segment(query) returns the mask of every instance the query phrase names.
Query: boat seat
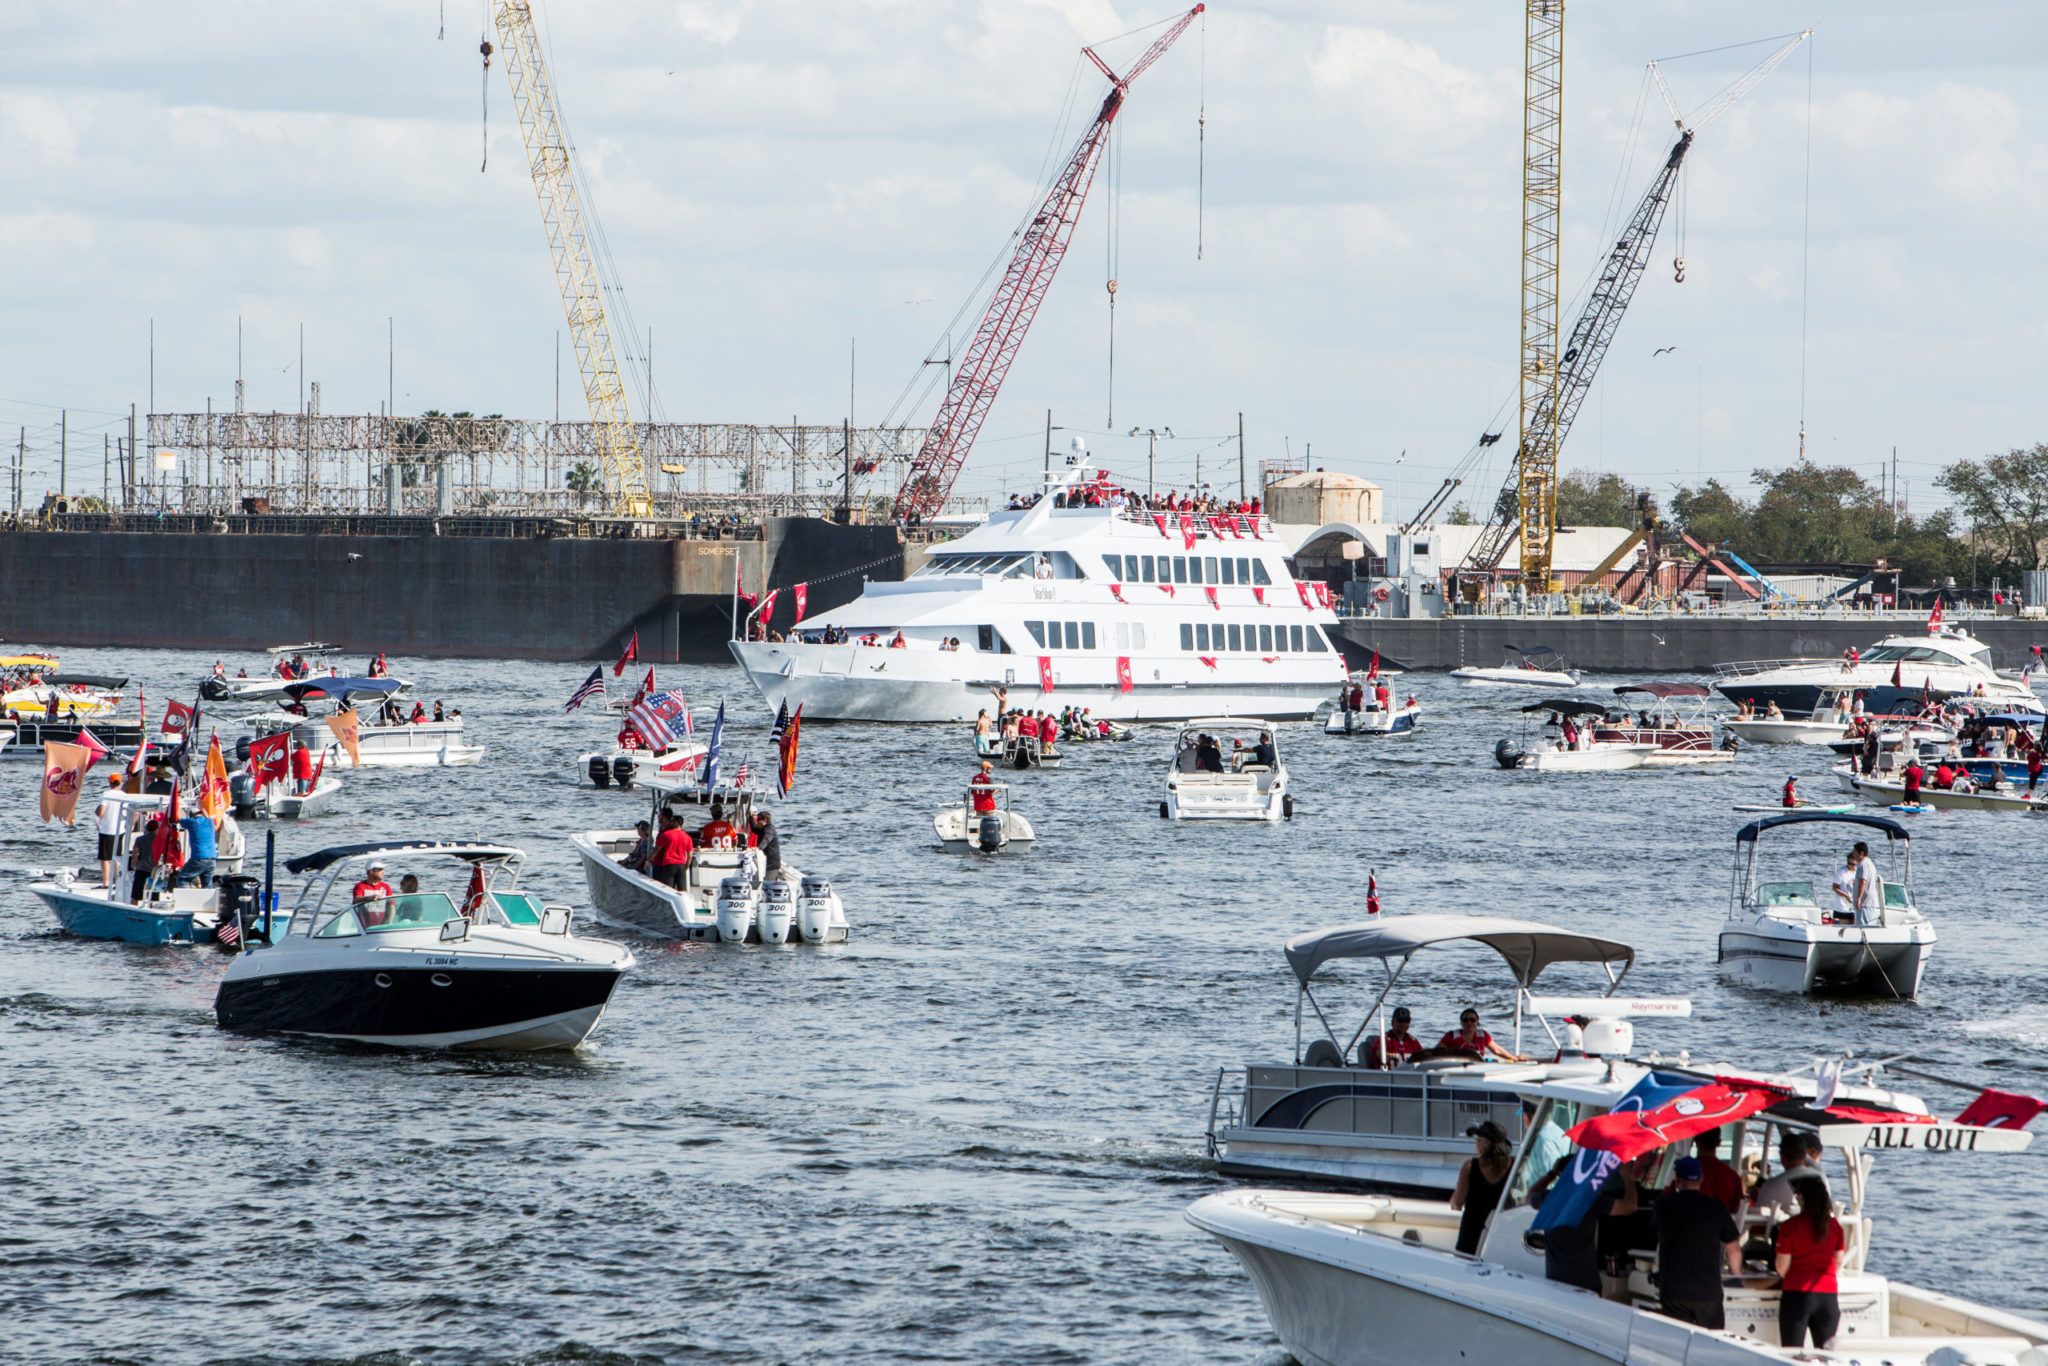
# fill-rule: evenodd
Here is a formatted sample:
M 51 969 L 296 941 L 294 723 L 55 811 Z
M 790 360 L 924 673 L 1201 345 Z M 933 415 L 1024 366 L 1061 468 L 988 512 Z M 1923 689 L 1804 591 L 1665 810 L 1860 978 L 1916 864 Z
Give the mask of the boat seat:
M 1318 1038 L 1311 1041 L 1305 1052 L 1302 1065 L 1310 1067 L 1341 1067 L 1345 1065 L 1343 1053 L 1336 1044 L 1325 1038 Z

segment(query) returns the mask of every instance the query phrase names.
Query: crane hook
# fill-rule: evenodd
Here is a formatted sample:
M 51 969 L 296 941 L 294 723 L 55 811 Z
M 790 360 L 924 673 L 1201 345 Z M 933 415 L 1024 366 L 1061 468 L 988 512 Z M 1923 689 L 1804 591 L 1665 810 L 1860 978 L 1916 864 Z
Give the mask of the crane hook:
M 1680 256 L 1674 258 L 1673 265 L 1675 283 L 1683 283 L 1685 279 L 1685 259 Z
M 491 64 L 491 58 L 495 50 L 493 44 L 486 39 L 480 43 L 479 50 L 482 56 L 483 65 L 487 70 Z

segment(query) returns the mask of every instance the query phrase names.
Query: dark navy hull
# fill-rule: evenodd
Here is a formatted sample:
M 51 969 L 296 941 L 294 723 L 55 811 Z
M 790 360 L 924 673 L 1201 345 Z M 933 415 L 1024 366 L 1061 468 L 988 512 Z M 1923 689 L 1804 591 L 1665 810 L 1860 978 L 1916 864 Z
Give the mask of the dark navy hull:
M 468 965 L 448 970 L 425 967 L 356 967 L 247 976 L 223 982 L 215 1002 L 218 1023 L 227 1029 L 299 1033 L 391 1044 L 436 1047 L 485 1045 L 555 1021 L 584 1022 L 577 1038 L 594 1026 L 623 972 L 618 968 L 547 969 L 485 968 Z

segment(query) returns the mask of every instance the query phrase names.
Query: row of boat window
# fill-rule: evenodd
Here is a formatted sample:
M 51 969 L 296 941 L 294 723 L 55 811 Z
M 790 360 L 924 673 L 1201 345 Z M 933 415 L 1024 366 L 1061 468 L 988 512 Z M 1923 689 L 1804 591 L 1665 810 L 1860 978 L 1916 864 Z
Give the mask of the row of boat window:
M 1258 558 L 1181 555 L 1139 555 L 1105 554 L 1104 560 L 1112 576 L 1119 582 L 1265 586 L 1270 586 L 1272 581 L 1264 562 Z
M 1095 650 L 1097 643 L 1096 623 L 1090 622 L 1028 620 L 1024 623 L 1036 645 L 1042 648 L 1081 650 Z
M 1294 652 L 1327 652 L 1329 647 L 1319 628 L 1315 626 L 1202 622 L 1180 624 L 1181 649 L 1198 653 L 1247 652 L 1270 654 Z

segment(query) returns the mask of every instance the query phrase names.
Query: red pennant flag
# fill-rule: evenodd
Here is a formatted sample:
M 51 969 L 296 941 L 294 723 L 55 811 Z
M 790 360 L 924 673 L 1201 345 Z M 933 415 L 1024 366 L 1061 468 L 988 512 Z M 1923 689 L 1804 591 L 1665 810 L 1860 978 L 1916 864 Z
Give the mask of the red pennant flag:
M 1295 586 L 1303 606 L 1312 610 L 1313 606 L 1309 588 L 1306 582 L 1297 580 Z
M 1212 533 L 1220 539 L 1223 535 L 1227 524 L 1226 519 L 1219 515 L 1212 515 L 1207 518 Z
M 1329 586 L 1318 580 L 1314 585 L 1314 589 L 1318 602 L 1323 610 L 1329 610 L 1332 605 L 1332 596 Z
M 1252 592 L 1256 602 L 1263 606 L 1266 602 L 1266 589 L 1263 587 L 1253 587 Z
M 1123 595 L 1121 584 L 1113 583 L 1109 585 L 1109 589 L 1116 601 L 1120 603 L 1127 602 Z
M 1279 657 L 1276 655 L 1269 655 L 1267 656 L 1261 656 L 1262 662 L 1269 664 L 1276 663 Z
M 1180 526 L 1183 536 L 1185 549 L 1193 549 L 1197 543 L 1198 537 L 1193 520 L 1184 514 L 1180 519 Z
M 1214 586 L 1205 586 L 1205 593 L 1213 608 L 1220 610 L 1220 603 L 1218 593 L 1218 589 Z
M 1163 513 L 1152 513 L 1152 519 L 1160 534 L 1165 538 L 1169 535 L 1166 518 Z
M 777 598 L 781 590 L 771 590 L 762 601 L 757 613 L 764 626 L 771 623 Z
M 168 801 L 166 811 L 159 824 L 153 847 L 153 855 L 158 866 L 174 872 L 184 867 L 186 860 L 180 838 L 180 805 L 181 789 L 174 785 Z
M 486 894 L 483 867 L 482 862 L 472 864 L 472 873 L 460 912 L 463 917 L 473 919 L 484 906 Z
M 1627 1111 L 1618 1110 L 1585 1120 L 1565 1132 L 1580 1147 L 1609 1152 L 1624 1162 L 1654 1148 L 1665 1147 L 1708 1130 L 1719 1128 L 1765 1109 L 1786 1096 L 1782 1090 L 1716 1082 L 1697 1087 L 1651 1109 Z
M 167 704 L 165 715 L 161 728 L 165 735 L 184 735 L 189 727 L 193 712 L 191 706 L 175 701 Z
M 1954 1122 L 1961 1125 L 1997 1128 L 2025 1129 L 2035 1117 L 2048 1110 L 2048 1103 L 2027 1095 L 1986 1088 L 1960 1113 Z
M 744 587 L 742 571 L 736 556 L 735 573 L 735 596 L 751 610 L 757 600 L 756 595 L 747 592 Z
M 87 769 L 100 760 L 107 757 L 110 751 L 87 727 L 81 727 L 75 741 L 78 746 L 85 748 L 89 752 L 86 764 Z
M 619 659 L 615 662 L 612 671 L 615 678 L 622 676 L 624 670 L 627 664 L 638 659 L 637 648 L 638 642 L 637 628 L 632 634 Z
M 257 791 L 262 791 L 270 782 L 288 779 L 290 769 L 289 732 L 281 732 L 256 741 L 250 744 L 248 766 Z
M 1942 625 L 1943 615 L 1943 603 L 1937 594 L 1927 621 L 1927 633 L 1931 635 L 1938 633 Z
M 1368 681 L 1378 680 L 1380 674 L 1380 658 L 1376 647 L 1373 652 L 1367 676 Z
M 1366 908 L 1368 916 L 1377 916 L 1380 912 L 1381 908 L 1377 892 L 1376 872 L 1369 869 L 1369 876 L 1366 903 Z
M 1201 663 L 1211 670 L 1217 669 L 1218 665 L 1217 658 L 1210 656 L 1198 656 Z
M 635 705 L 646 697 L 652 695 L 657 689 L 655 668 L 650 667 L 638 688 L 634 700 Z
M 1174 585 L 1170 584 L 1159 584 L 1159 590 L 1171 597 L 1176 596 L 1176 590 Z
M 1232 518 L 1233 533 L 1241 540 L 1246 533 L 1246 523 L 1247 519 L 1241 515 Z
M 801 622 L 805 616 L 807 605 L 807 583 L 798 583 L 792 590 L 793 595 L 794 615 L 793 625 Z
M 1133 685 L 1129 657 L 1116 657 L 1116 675 L 1120 694 L 1131 692 Z
M 1054 678 L 1051 657 L 1041 656 L 1038 659 L 1040 682 L 1042 692 L 1049 693 L 1054 692 Z
M 1890 683 L 1894 687 L 1902 687 L 1901 663 L 1895 661 L 1895 665 Z

